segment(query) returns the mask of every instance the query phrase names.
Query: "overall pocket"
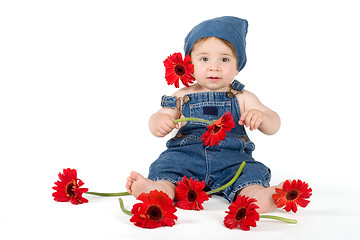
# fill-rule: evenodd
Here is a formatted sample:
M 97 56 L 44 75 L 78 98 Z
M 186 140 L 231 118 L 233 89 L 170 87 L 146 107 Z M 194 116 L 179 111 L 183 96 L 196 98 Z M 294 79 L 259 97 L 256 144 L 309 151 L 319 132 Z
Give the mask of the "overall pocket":
M 195 118 L 200 118 L 205 119 L 209 121 L 214 121 L 220 118 L 228 111 L 230 112 L 231 108 L 231 101 L 223 101 L 221 102 L 202 102 L 194 104 L 190 104 L 189 106 L 190 112 L 190 117 Z M 197 125 L 208 126 L 208 123 L 190 121 L 190 125 Z

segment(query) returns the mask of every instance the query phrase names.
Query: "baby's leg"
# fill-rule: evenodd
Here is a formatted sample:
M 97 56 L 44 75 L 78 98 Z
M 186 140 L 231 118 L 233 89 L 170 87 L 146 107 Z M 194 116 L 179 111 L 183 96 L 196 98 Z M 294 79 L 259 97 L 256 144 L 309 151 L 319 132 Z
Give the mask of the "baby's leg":
M 238 194 L 243 195 L 247 197 L 254 198 L 258 201 L 254 203 L 259 206 L 259 209 L 257 209 L 259 213 L 263 213 L 276 209 L 277 207 L 272 198 L 272 195 L 276 193 L 275 188 L 282 188 L 283 183 L 279 184 L 279 185 L 266 188 L 264 186 L 258 185 L 252 185 L 244 188 L 238 192 Z
M 175 185 L 172 183 L 168 181 L 153 181 L 144 177 L 140 174 L 136 172 L 132 171 L 127 179 L 126 187 L 127 191 L 135 197 L 137 197 L 142 193 L 148 193 L 153 190 L 163 191 L 165 193 L 172 199 L 174 199 L 175 195 Z

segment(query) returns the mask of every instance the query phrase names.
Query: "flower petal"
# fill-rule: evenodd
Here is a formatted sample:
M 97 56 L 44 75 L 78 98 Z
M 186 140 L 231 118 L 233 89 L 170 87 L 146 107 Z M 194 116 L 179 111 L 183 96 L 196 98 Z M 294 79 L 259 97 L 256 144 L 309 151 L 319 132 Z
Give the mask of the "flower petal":
M 239 195 L 235 201 L 230 205 L 228 209 L 227 215 L 224 220 L 224 225 L 229 228 L 233 229 L 238 227 L 243 230 L 246 231 L 250 230 L 250 227 L 257 227 L 256 223 L 259 219 L 259 215 L 256 209 L 259 208 L 254 202 L 256 202 L 256 200 L 251 198 L 240 195 Z M 244 208 L 246 209 L 245 216 L 242 215 L 237 219 L 238 216 L 236 216 L 239 210 Z
M 217 145 L 220 143 L 219 142 L 224 140 L 226 136 L 226 132 L 230 131 L 235 125 L 233 119 L 233 118 L 230 112 L 226 112 L 223 116 L 207 127 L 208 130 L 201 136 L 202 142 L 204 142 L 204 145 L 213 147 L 211 146 Z
M 286 180 L 283 184 L 283 185 L 282 189 L 278 188 L 275 189 L 275 190 L 277 194 L 273 194 L 273 199 L 278 208 L 280 208 L 284 207 L 285 210 L 289 212 L 290 211 L 297 212 L 298 208 L 297 206 L 304 207 L 306 207 L 310 201 L 306 200 L 312 195 L 312 190 L 313 189 L 309 188 L 308 184 L 300 180 L 291 180 L 293 181 Z M 286 197 L 289 192 L 290 192 L 290 196 L 294 191 L 295 189 L 299 194 L 296 199 L 291 198 L 291 196 L 288 201 Z
M 202 210 L 204 209 L 202 205 L 205 200 L 206 202 L 209 198 L 207 194 L 203 191 L 205 184 L 203 181 L 199 182 L 195 179 L 194 181 L 192 178 L 188 179 L 184 176 L 182 181 L 178 181 L 176 188 L 176 195 L 175 195 L 177 202 L 176 200 L 175 206 L 186 210 Z M 189 193 L 191 194 L 189 200 Z
M 175 224 L 175 220 L 177 220 L 177 216 L 175 215 L 176 209 L 173 205 L 173 201 L 168 197 L 168 195 L 161 191 L 155 190 L 148 193 L 143 193 L 138 196 L 138 200 L 142 201 L 142 203 L 138 203 L 134 205 L 131 211 L 133 215 L 130 221 L 134 223 L 134 225 L 144 228 L 156 228 L 162 226 L 172 226 Z M 162 214 L 160 219 L 158 219 L 159 215 L 157 215 L 155 219 L 151 214 L 147 214 L 147 209 L 151 206 L 156 206 L 155 209 L 160 209 Z
M 69 201 L 73 204 L 78 204 L 87 203 L 88 201 L 87 199 L 82 197 L 82 194 L 88 191 L 88 188 L 79 188 L 84 185 L 84 182 L 77 178 L 77 173 L 76 169 L 72 169 L 68 168 L 67 169 L 63 169 L 63 172 L 58 174 L 60 181 L 53 183 L 57 186 L 51 187 L 56 191 L 51 195 L 53 196 L 55 201 L 63 202 L 67 202 Z
M 185 57 L 183 61 L 181 53 L 174 53 L 167 57 L 163 62 L 163 63 L 165 67 L 165 78 L 168 84 L 169 85 L 170 85 L 174 84 L 176 88 L 179 88 L 179 80 L 187 87 L 188 87 L 193 83 L 195 79 L 192 75 L 194 72 L 194 67 L 192 63 L 191 65 L 191 57 L 187 55 Z M 181 74 L 178 72 L 176 72 L 176 66 L 181 66 Z

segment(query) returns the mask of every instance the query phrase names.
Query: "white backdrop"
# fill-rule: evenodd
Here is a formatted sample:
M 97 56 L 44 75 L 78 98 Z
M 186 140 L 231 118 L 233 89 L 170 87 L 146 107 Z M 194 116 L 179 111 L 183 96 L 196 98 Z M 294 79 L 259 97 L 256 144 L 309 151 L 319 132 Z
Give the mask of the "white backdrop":
M 359 121 L 358 107 L 359 99 L 359 18 L 356 1 L 240 1 L 100 1 L 18 1 L 0 1 L 0 239 L 11 239 L 45 237 L 52 239 L 74 238 L 83 239 L 129 239 L 174 236 L 175 239 L 186 236 L 216 238 L 220 236 L 233 237 L 240 236 L 256 238 L 280 238 L 291 234 L 296 239 L 305 239 L 315 235 L 329 239 L 354 238 L 355 220 L 360 214 L 355 205 L 360 196 L 357 180 Z M 129 217 L 121 213 L 116 199 L 103 199 L 86 196 L 91 202 L 76 207 L 68 203 L 56 203 L 51 196 L 58 173 L 64 168 L 77 168 L 79 177 L 91 191 L 110 192 L 125 191 L 124 185 L 129 172 L 134 169 L 146 175 L 149 166 L 165 147 L 166 140 L 153 137 L 148 130 L 147 122 L 151 114 L 159 109 L 161 95 L 174 93 L 175 89 L 165 84 L 163 61 L 170 53 L 183 52 L 183 39 L 193 26 L 204 20 L 225 15 L 234 15 L 248 20 L 247 52 L 248 62 L 237 78 L 266 105 L 278 112 L 282 120 L 282 129 L 275 136 L 266 136 L 257 131 L 249 133 L 256 145 L 254 157 L 272 168 L 272 185 L 286 179 L 301 179 L 309 183 L 313 189 L 312 203 L 295 214 L 286 214 L 277 210 L 272 213 L 298 219 L 300 224 L 290 226 L 261 220 L 251 232 L 230 231 L 221 224 L 228 205 L 222 198 L 214 198 L 204 205 L 207 210 L 198 213 L 178 211 L 179 220 L 174 227 L 146 230 L 135 227 L 129 222 Z M 131 197 L 126 197 L 126 207 L 130 209 L 135 200 Z

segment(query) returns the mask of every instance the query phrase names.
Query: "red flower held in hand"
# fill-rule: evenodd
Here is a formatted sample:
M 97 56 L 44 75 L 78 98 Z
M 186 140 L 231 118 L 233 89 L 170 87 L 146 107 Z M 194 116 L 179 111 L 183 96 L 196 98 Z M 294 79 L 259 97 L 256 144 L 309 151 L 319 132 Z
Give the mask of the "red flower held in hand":
M 185 55 L 184 61 L 182 58 L 182 54 L 180 53 L 174 53 L 165 59 L 163 62 L 166 69 L 165 76 L 168 85 L 170 85 L 174 84 L 176 88 L 179 88 L 179 78 L 183 84 L 187 87 L 188 87 L 193 83 L 195 79 L 192 75 L 194 71 L 194 67 L 191 63 L 191 59 L 189 55 Z
M 305 199 L 309 199 L 312 194 L 312 190 L 313 189 L 309 188 L 308 184 L 300 180 L 294 180 L 291 182 L 288 180 L 284 182 L 283 187 L 282 189 L 278 188 L 274 190 L 278 193 L 273 195 L 272 197 L 278 208 L 280 208 L 284 207 L 284 209 L 288 212 L 292 210 L 295 214 L 297 211 L 297 204 L 301 207 L 306 207 L 310 201 Z
M 63 173 L 58 174 L 60 181 L 55 182 L 55 187 L 52 188 L 57 191 L 52 194 L 52 197 L 53 195 L 55 201 L 64 202 L 70 201 L 73 204 L 79 204 L 86 203 L 89 201 L 88 200 L 82 197 L 82 194 L 88 191 L 88 188 L 79 188 L 85 184 L 81 181 L 81 180 L 77 178 L 77 171 L 74 169 L 66 168 L 68 169 L 63 169 Z
M 235 122 L 234 124 L 233 118 L 230 112 L 225 113 L 220 119 L 216 120 L 213 124 L 207 127 L 208 129 L 201 137 L 205 145 L 210 146 L 218 145 L 220 140 L 222 141 L 224 140 L 226 136 L 226 132 L 230 131 L 231 129 L 235 127 Z
M 176 208 L 173 205 L 173 200 L 168 197 L 168 195 L 161 191 L 155 190 L 148 193 L 143 193 L 138 196 L 138 200 L 142 201 L 142 203 L 138 203 L 134 205 L 131 212 L 133 215 L 130 221 L 134 223 L 137 226 L 144 228 L 155 228 L 163 226 L 173 226 L 178 217 L 174 213 L 176 212 Z
M 229 209 L 228 215 L 225 217 L 224 221 L 224 225 L 228 228 L 233 229 L 238 227 L 239 226 L 242 230 L 246 231 L 250 230 L 250 227 L 257 227 L 256 223 L 259 219 L 259 215 L 256 209 L 259 208 L 254 202 L 256 202 L 257 201 L 253 198 L 246 197 L 242 195 L 239 195 L 236 200 L 236 201 L 231 204 L 228 209 Z
M 205 201 L 209 200 L 209 196 L 203 191 L 205 184 L 202 180 L 202 182 L 198 182 L 197 180 L 192 180 L 192 176 L 188 180 L 186 176 L 184 176 L 182 181 L 178 181 L 176 188 L 176 199 L 178 200 L 175 204 L 176 207 L 187 210 L 202 210 L 204 209 L 202 205 L 204 201 Z

